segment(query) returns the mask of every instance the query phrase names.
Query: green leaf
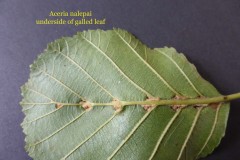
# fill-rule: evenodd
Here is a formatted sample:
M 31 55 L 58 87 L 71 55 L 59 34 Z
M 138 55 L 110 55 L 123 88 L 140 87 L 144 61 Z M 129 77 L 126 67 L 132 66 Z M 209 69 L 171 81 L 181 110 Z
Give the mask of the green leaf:
M 162 48 L 150 49 L 129 33 L 121 29 L 107 30 L 92 30 L 81 32 L 72 37 L 65 37 L 49 44 L 47 48 L 30 67 L 31 71 L 29 80 L 22 88 L 23 99 L 21 105 L 26 116 L 22 124 L 23 130 L 26 135 L 26 149 L 32 158 L 45 160 L 62 159 L 100 160 L 111 159 L 124 160 L 128 159 L 135 160 L 157 159 L 164 160 L 191 160 L 206 156 L 217 146 L 224 135 L 229 109 L 229 103 L 215 103 L 216 97 L 224 101 L 227 97 L 222 97 L 214 87 L 200 76 L 194 66 L 188 62 L 185 56 L 179 53 L 173 48 L 166 47 Z

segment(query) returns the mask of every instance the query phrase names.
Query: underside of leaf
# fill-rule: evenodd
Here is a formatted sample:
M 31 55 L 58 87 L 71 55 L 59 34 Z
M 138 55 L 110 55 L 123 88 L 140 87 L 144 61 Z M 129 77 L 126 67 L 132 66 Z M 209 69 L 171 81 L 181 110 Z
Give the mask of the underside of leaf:
M 173 48 L 168 47 L 151 49 L 142 43 L 127 31 L 119 29 L 107 30 L 92 30 L 81 32 L 72 37 L 64 37 L 49 44 L 47 48 L 30 67 L 31 71 L 29 80 L 22 88 L 23 99 L 21 103 L 25 117 L 22 127 L 26 137 L 26 149 L 32 158 L 37 159 L 57 160 L 62 159 L 100 160 L 111 159 L 124 160 L 128 159 L 135 160 L 191 160 L 206 156 L 217 146 L 224 135 L 229 109 L 229 103 L 178 105 L 180 104 L 164 105 L 155 105 L 150 102 L 165 100 L 175 100 L 202 99 L 220 96 L 217 90 L 200 76 L 194 66 L 188 62 L 185 56 L 179 53 Z M 134 102 L 146 102 L 145 106 Z

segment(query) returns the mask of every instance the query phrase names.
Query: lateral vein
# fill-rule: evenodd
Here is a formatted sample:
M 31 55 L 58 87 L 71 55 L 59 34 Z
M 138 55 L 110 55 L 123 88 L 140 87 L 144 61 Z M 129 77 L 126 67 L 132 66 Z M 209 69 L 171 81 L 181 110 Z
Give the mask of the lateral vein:
M 185 140 L 182 146 L 179 154 L 177 160 L 181 160 L 180 159 L 184 150 L 186 146 L 188 141 L 189 141 L 189 139 L 192 134 L 194 127 L 195 127 L 198 120 L 201 112 L 203 108 L 204 107 L 200 107 L 197 112 L 197 114 L 196 114 L 193 122 L 191 127 Z
M 97 133 L 105 126 L 118 114 L 113 114 L 110 118 L 99 127 L 89 136 L 83 141 L 73 149 L 65 156 L 62 158 L 61 159 L 61 160 L 65 160 L 66 159 L 72 154 L 80 147 L 85 143 Z
M 114 31 L 120 38 L 133 52 L 133 54 L 134 52 L 136 56 L 149 68 L 167 87 L 168 88 L 174 93 L 177 95 L 182 95 L 179 93 L 174 89 L 170 85 L 156 70 L 152 68 L 153 67 L 149 65 L 137 52 L 132 46 L 128 43 L 127 42 L 115 29 Z
M 97 87 L 98 86 L 105 92 L 110 96 L 113 98 L 115 97 L 107 90 L 94 79 L 89 73 L 85 70 L 76 62 L 68 56 L 64 55 L 65 54 L 59 53 L 62 55 L 67 59 L 79 69 L 85 73 L 96 85 L 97 83 Z
M 176 119 L 180 113 L 181 111 L 181 109 L 178 109 L 174 115 L 168 123 L 161 134 L 158 140 L 156 145 L 155 146 L 153 151 L 150 156 L 148 160 L 152 160 L 156 153 L 157 153 L 157 149 L 158 150 L 161 143 L 166 134 L 171 127 L 173 123 Z
M 219 104 L 219 106 L 217 108 L 214 120 L 214 122 L 211 129 L 210 133 L 206 140 L 204 144 L 198 153 L 196 157 L 197 158 L 198 158 L 207 145 L 209 141 L 213 134 L 214 130 L 215 130 L 218 119 L 219 109 L 220 111 L 221 104 Z
M 81 96 L 77 93 L 74 91 L 69 87 L 55 77 L 46 72 L 42 70 L 38 70 L 43 73 L 49 77 L 57 82 L 65 88 L 74 94 L 78 97 L 83 100 L 85 100 L 85 98 Z
M 43 115 L 30 121 L 28 121 L 24 123 L 21 124 L 23 125 L 30 124 L 31 123 L 39 120 L 54 113 L 61 109 L 63 107 L 56 109 L 55 109 L 51 111 L 50 112 Z
M 123 146 L 133 135 L 134 133 L 140 126 L 150 114 L 155 108 L 154 108 L 151 110 L 146 112 L 144 115 L 133 128 L 131 131 L 123 140 L 113 152 L 107 159 L 107 160 L 111 160 Z
M 177 61 L 173 60 L 174 59 L 165 53 L 156 49 L 156 51 L 160 53 L 169 59 L 177 68 L 180 72 L 185 78 L 188 82 L 198 95 L 203 96 L 200 92 L 195 86 L 185 73 L 176 62 Z
M 136 88 L 145 94 L 149 96 L 147 97 L 153 97 L 152 95 L 145 90 L 130 79 L 117 65 L 108 55 L 99 48 L 93 43 L 89 40 L 80 34 L 82 38 L 90 44 L 95 48 L 106 57 L 119 72 L 128 80 L 128 82 L 132 83 Z
M 55 135 L 68 126 L 74 122 L 78 119 L 85 113 L 87 112 L 85 111 L 82 112 L 82 113 L 73 119 L 69 122 L 67 123 L 63 126 L 48 136 L 37 142 L 31 145 L 28 146 L 31 147 L 38 145 L 43 142 L 47 140 Z

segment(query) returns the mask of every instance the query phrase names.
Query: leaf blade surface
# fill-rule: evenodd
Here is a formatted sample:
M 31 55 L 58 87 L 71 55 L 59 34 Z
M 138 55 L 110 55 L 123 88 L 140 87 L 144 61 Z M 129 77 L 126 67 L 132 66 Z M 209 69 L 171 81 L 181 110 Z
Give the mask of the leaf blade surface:
M 23 99 L 21 105 L 26 116 L 22 125 L 26 138 L 26 148 L 30 156 L 36 159 L 151 159 L 167 159 L 171 160 L 180 159 L 194 159 L 208 155 L 217 146 L 224 135 L 229 109 L 228 103 L 219 106 L 215 109 L 211 107 L 202 107 L 191 106 L 181 109 L 175 110 L 170 106 L 158 106 L 147 111 L 140 105 L 125 106 L 122 112 L 116 114 L 114 109 L 110 105 L 94 106 L 94 104 L 102 103 L 106 104 L 111 102 L 115 99 L 122 101 L 142 101 L 156 97 L 163 99 L 213 97 L 220 95 L 216 89 L 199 75 L 195 67 L 189 63 L 184 55 L 179 53 L 173 48 L 160 48 L 150 49 L 125 30 L 116 29 L 108 31 L 94 30 L 80 32 L 73 37 L 65 37 L 49 44 L 47 48 L 31 66 L 30 80 L 22 88 Z M 89 111 L 83 109 L 80 104 L 86 101 L 93 103 L 93 108 Z

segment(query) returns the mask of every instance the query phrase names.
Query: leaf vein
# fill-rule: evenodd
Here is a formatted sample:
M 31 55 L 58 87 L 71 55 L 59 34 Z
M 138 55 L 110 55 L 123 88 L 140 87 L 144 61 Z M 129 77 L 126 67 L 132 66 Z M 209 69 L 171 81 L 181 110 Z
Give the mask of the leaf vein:
M 23 112 L 27 112 L 25 111 L 32 109 L 35 105 L 36 104 L 32 104 L 31 106 L 22 110 Z
M 212 126 L 210 133 L 205 142 L 203 146 L 198 153 L 196 157 L 197 159 L 199 156 L 205 148 L 207 145 L 209 141 L 212 136 L 216 126 L 218 120 L 218 116 L 221 105 L 222 104 L 220 104 L 217 109 L 216 112 L 213 125 Z
M 167 88 L 171 90 L 171 91 L 177 95 L 182 95 L 179 93 L 173 88 L 172 87 L 154 68 L 153 69 L 151 65 L 150 67 L 150 64 L 145 61 L 137 52 L 122 36 L 117 32 L 119 31 L 114 30 L 114 31 L 120 38 L 133 52 L 149 69 L 164 83 Z
M 193 129 L 194 129 L 199 118 L 201 112 L 203 108 L 204 107 L 202 107 L 198 109 L 197 114 L 196 114 L 190 129 L 186 138 L 182 146 L 179 154 L 177 160 L 181 160 L 180 159 L 184 150 L 186 146 L 188 141 L 189 141 L 191 134 L 192 136 Z
M 65 54 L 59 53 L 62 55 L 67 59 L 79 69 L 85 73 L 96 85 L 97 83 L 97 87 L 98 85 L 101 89 L 102 90 L 107 93 L 107 94 L 113 98 L 115 97 L 105 88 L 100 84 L 98 83 L 100 82 L 98 82 L 85 70 L 76 62 L 68 56 L 64 55 Z
M 85 113 L 87 112 L 85 111 L 82 112 L 82 113 L 67 123 L 63 126 L 57 130 L 53 132 L 53 133 L 46 137 L 41 140 L 40 140 L 37 142 L 31 145 L 28 146 L 32 147 L 38 145 L 41 143 L 42 143 L 55 135 L 68 126 L 74 122 L 78 119 Z
M 43 115 L 30 121 L 28 121 L 24 123 L 21 124 L 23 125 L 30 124 L 31 123 L 39 120 L 54 113 L 61 109 L 62 108 L 63 108 L 62 106 L 61 108 L 55 109 L 50 112 Z
M 74 91 L 69 87 L 62 82 L 52 75 L 51 75 L 48 73 L 42 70 L 38 70 L 43 73 L 52 79 L 60 84 L 65 88 L 74 94 L 78 97 L 83 100 L 85 100 L 85 98 L 79 95 L 79 94 Z
M 125 145 L 127 141 L 132 137 L 134 133 L 141 125 L 146 119 L 155 108 L 153 109 L 152 110 L 145 113 L 144 115 L 137 123 L 130 132 L 117 147 L 113 152 L 107 159 L 107 160 L 111 160 L 124 145 L 124 143 Z
M 151 97 L 153 96 L 137 84 L 130 79 L 117 65 L 108 55 L 99 48 L 93 43 L 90 41 L 85 37 L 81 35 L 81 36 L 84 40 L 90 44 L 95 48 L 107 58 L 113 65 L 121 74 L 122 75 L 131 83 L 139 90 L 150 97 Z
M 176 119 L 180 113 L 182 109 L 178 109 L 180 110 L 177 110 L 173 117 L 171 119 L 166 126 L 160 136 L 154 148 L 154 149 L 149 158 L 149 160 L 152 160 L 156 153 L 157 153 L 157 149 L 158 150 L 161 143 L 166 134 L 171 127 L 173 123 Z
M 200 92 L 195 86 L 192 82 L 188 77 L 186 74 L 177 63 L 174 59 L 165 53 L 161 51 L 157 50 L 156 51 L 160 53 L 169 59 L 177 68 L 180 72 L 185 78 L 188 82 L 198 95 L 203 96 Z
M 100 126 L 90 135 L 83 141 L 73 149 L 65 156 L 62 158 L 61 159 L 61 160 L 65 160 L 66 159 L 72 154 L 80 147 L 85 143 L 97 133 L 105 126 L 118 114 L 113 114 L 109 119 Z
M 46 95 L 34 89 L 27 87 L 26 88 L 26 89 L 36 93 L 46 98 L 52 102 L 54 102 L 56 101 Z

